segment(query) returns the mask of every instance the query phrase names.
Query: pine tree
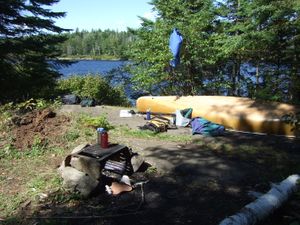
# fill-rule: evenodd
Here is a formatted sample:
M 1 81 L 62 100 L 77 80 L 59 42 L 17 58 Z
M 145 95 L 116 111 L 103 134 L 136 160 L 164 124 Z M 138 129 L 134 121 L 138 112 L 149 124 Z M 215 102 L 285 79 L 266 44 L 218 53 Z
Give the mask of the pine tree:
M 299 64 L 299 27 L 299 2 L 292 0 L 285 1 L 279 0 L 272 1 L 266 0 L 255 0 L 251 1 L 243 0 L 227 0 L 219 3 L 217 7 L 219 13 L 221 28 L 218 32 L 216 42 L 220 49 L 219 53 L 221 60 L 225 62 L 230 71 L 223 71 L 224 75 L 229 73 L 230 81 L 230 89 L 229 93 L 233 95 L 246 95 L 259 98 L 284 101 L 294 101 L 299 95 Z M 241 73 L 241 66 L 246 64 L 257 68 L 255 73 L 249 76 Z
M 251 33 L 249 31 L 249 38 L 255 39 L 255 45 L 253 44 L 256 48 L 252 53 L 252 59 L 254 59 L 255 52 L 259 57 L 255 59 L 262 65 L 268 65 L 257 76 L 264 80 L 261 83 L 257 93 L 258 97 L 269 98 L 276 100 L 295 102 L 297 102 L 300 96 L 300 72 L 299 53 L 300 41 L 299 37 L 300 31 L 300 16 L 300 5 L 298 1 L 290 0 L 285 1 L 279 0 L 272 1 L 262 0 L 257 0 L 252 2 L 252 9 L 250 15 L 255 26 Z
M 59 54 L 57 44 L 65 40 L 64 36 L 53 35 L 67 30 L 56 26 L 53 19 L 62 17 L 66 14 L 62 12 L 52 12 L 49 8 L 51 5 L 58 2 L 58 0 L 0 0 L 0 66 L 1 70 L 0 85 L 0 102 L 4 102 L 12 100 L 16 101 L 31 97 L 44 97 L 51 89 L 55 83 L 56 78 L 60 76 L 49 63 L 48 59 L 55 59 Z

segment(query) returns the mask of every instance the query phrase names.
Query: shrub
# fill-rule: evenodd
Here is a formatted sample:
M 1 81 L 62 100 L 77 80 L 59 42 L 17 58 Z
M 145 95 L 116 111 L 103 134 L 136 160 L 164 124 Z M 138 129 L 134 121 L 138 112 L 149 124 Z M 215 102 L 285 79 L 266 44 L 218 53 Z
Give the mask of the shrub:
M 5 105 L 0 105 L 0 128 L 2 127 L 1 125 L 4 124 L 12 117 L 14 109 L 15 109 L 14 105 L 11 101 L 11 103 L 3 104 Z
M 64 79 L 58 80 L 58 89 L 60 93 L 65 94 L 74 94 L 82 98 L 91 98 L 95 99 L 98 104 L 119 105 L 129 105 L 129 104 L 124 92 L 124 89 L 120 87 L 113 87 L 100 75 L 88 75 L 84 76 L 74 75 Z
M 36 99 L 31 98 L 23 102 L 21 102 L 15 105 L 14 108 L 18 111 L 22 113 L 24 113 L 35 110 L 36 109 L 40 110 L 48 108 L 55 109 L 61 106 L 61 100 L 58 98 L 54 99 L 54 100 Z
M 84 80 L 79 76 L 74 76 L 76 75 L 72 76 L 71 76 L 65 79 L 62 79 L 58 80 L 58 84 L 57 89 L 58 87 L 59 92 L 66 93 L 70 92 L 73 94 L 80 96 L 82 91 L 83 85 Z
M 92 117 L 88 115 L 81 115 L 78 120 L 78 123 L 87 127 L 92 127 L 96 129 L 96 128 L 101 127 L 108 131 L 108 130 L 113 129 L 113 126 L 109 123 L 107 119 L 104 115 L 96 117 Z

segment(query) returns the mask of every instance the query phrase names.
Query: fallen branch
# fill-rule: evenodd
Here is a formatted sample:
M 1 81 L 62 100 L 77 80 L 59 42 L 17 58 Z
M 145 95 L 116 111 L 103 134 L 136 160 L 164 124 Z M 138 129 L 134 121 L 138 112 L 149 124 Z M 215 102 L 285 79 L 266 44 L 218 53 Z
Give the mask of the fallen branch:
M 271 189 L 265 194 L 256 199 L 255 201 L 247 205 L 243 208 L 238 213 L 223 220 L 219 225 L 253 225 L 267 217 L 271 213 L 281 206 L 289 197 L 291 194 L 297 190 L 297 182 L 299 181 L 300 177 L 299 175 L 292 175 L 284 180 L 278 185 L 273 184 Z

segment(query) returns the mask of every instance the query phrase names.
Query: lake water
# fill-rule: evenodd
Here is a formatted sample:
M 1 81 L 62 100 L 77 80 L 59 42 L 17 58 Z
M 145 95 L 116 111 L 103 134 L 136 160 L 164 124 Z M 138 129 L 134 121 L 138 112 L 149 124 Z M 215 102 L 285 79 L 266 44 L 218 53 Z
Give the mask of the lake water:
M 121 61 L 101 60 L 77 60 L 79 61 L 74 61 L 74 63 L 69 66 L 65 67 L 61 67 L 57 70 L 64 76 L 76 75 L 97 74 L 105 74 L 109 72 L 114 69 L 117 69 L 121 67 L 127 63 L 130 63 L 127 61 Z
M 62 77 L 67 77 L 71 75 L 77 75 L 96 74 L 100 74 L 105 76 L 108 73 L 113 70 L 117 70 L 123 66 L 130 63 L 130 61 L 106 60 L 77 60 L 79 61 L 74 61 L 74 63 L 66 67 L 57 68 L 59 72 L 64 76 Z M 245 78 L 250 79 L 255 84 L 255 76 L 256 68 L 247 63 L 246 63 L 241 66 L 241 73 Z M 117 71 L 114 75 L 114 77 L 110 77 L 110 81 L 112 85 L 118 85 L 119 83 L 124 81 L 121 77 L 129 78 L 131 74 L 127 74 L 121 71 Z M 129 99 L 136 98 L 138 97 L 139 93 L 133 91 L 130 83 L 125 84 L 125 93 Z M 265 66 L 259 70 L 262 70 L 271 68 L 269 66 Z M 224 95 L 228 95 L 228 90 L 224 90 Z M 209 82 L 211 81 L 206 81 Z M 245 88 L 246 91 L 246 87 Z

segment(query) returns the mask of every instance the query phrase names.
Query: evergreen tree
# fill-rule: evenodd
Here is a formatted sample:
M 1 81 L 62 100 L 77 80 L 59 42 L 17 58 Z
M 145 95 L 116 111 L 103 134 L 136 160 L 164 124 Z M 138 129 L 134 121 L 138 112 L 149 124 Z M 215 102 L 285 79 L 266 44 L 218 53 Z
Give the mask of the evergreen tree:
M 158 19 L 154 22 L 142 18 L 142 28 L 136 30 L 137 40 L 135 44 L 132 48 L 132 59 L 136 64 L 132 71 L 134 75 L 133 80 L 139 84 L 140 88 L 146 89 L 147 91 L 165 94 L 198 94 L 200 90 L 204 93 L 204 84 L 207 78 L 212 75 L 209 68 L 215 63 L 214 50 L 214 46 L 211 42 L 210 36 L 213 32 L 214 28 L 214 18 L 215 18 L 212 1 L 208 0 L 190 0 L 186 1 L 164 0 L 155 0 L 151 2 L 158 14 Z M 169 63 L 172 57 L 169 48 L 169 40 L 170 34 L 174 28 L 177 28 L 183 36 L 183 42 L 181 54 L 181 64 L 175 69 L 170 68 Z
M 267 83 L 263 83 L 263 88 L 271 91 L 270 95 L 275 96 L 281 100 L 299 103 L 300 95 L 300 63 L 299 59 L 300 47 L 300 41 L 299 37 L 300 33 L 300 6 L 299 1 L 289 0 L 285 1 L 279 0 L 272 1 L 258 0 L 256 2 L 258 6 L 257 11 L 258 16 L 257 17 L 260 23 L 262 33 L 269 37 L 269 45 L 268 52 L 264 58 L 271 66 L 267 73 L 263 74 L 264 80 L 272 81 Z
M 61 49 L 64 57 L 69 57 L 78 58 L 82 57 L 103 58 L 123 59 L 125 60 L 129 58 L 126 53 L 133 39 L 131 33 L 127 32 L 118 32 L 110 30 L 104 30 L 106 31 L 98 30 L 93 30 L 89 32 L 84 30 L 80 32 L 77 28 L 76 32 L 65 34 L 67 38 L 65 42 L 61 44 Z
M 285 1 L 277 0 L 273 1 L 263 0 L 256 0 L 252 1 L 242 0 L 227 0 L 219 3 L 217 6 L 219 13 L 221 28 L 218 32 L 216 43 L 220 49 L 219 53 L 221 57 L 222 61 L 226 62 L 230 69 L 230 71 L 223 71 L 225 81 L 229 79 L 230 89 L 229 93 L 233 95 L 246 95 L 253 97 L 284 101 L 294 101 L 299 92 L 299 62 L 297 59 L 299 56 L 299 30 L 299 3 L 293 0 Z M 245 74 L 241 66 L 246 63 L 256 68 L 255 73 L 250 74 Z M 226 79 L 226 72 L 230 75 Z
M 55 25 L 53 19 L 63 17 L 66 13 L 58 12 L 52 12 L 49 8 L 52 4 L 56 3 L 60 0 L 0 0 L 0 66 L 1 70 L 0 85 L 0 101 L 4 102 L 12 100 L 22 100 L 31 97 L 44 97 L 51 89 L 55 83 L 56 79 L 59 75 L 48 62 L 49 59 L 53 59 L 59 55 L 59 51 L 56 45 L 66 39 L 62 36 L 52 35 L 60 32 L 67 31 Z
M 136 35 L 137 39 L 132 48 L 131 55 L 134 62 L 136 63 L 131 71 L 134 75 L 133 80 L 139 88 L 145 89 L 153 93 L 162 94 L 224 94 L 290 102 L 299 102 L 300 88 L 300 62 L 299 58 L 300 6 L 299 1 L 291 0 L 276 0 L 272 1 L 266 0 L 227 0 L 221 1 L 199 0 L 187 0 L 183 1 L 169 0 L 153 0 L 152 3 L 158 15 L 157 21 L 152 21 L 142 18 L 142 28 L 132 31 Z M 168 48 L 169 35 L 173 28 L 178 28 L 184 39 L 181 54 L 181 64 L 173 70 L 167 65 L 172 57 Z

